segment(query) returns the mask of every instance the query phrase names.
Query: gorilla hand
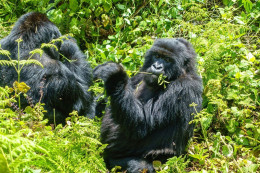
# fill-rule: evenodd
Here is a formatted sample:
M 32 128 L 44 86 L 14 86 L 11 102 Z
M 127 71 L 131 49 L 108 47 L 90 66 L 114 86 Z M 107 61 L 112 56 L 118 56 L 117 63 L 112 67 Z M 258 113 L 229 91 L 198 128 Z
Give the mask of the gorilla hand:
M 123 72 L 124 74 L 124 70 L 123 67 L 119 64 L 112 62 L 107 62 L 103 64 L 96 67 L 93 72 L 94 79 L 98 79 L 98 78 L 103 80 L 105 82 L 112 76 L 118 73 Z

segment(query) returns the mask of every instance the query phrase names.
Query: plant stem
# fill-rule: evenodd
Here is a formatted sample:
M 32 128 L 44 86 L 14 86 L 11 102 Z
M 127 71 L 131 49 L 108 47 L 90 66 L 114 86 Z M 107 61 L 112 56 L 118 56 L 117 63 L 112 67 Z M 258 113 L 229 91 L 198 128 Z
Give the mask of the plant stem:
M 21 73 L 20 66 L 20 50 L 19 52 L 20 46 L 20 41 L 18 41 L 18 58 L 17 56 L 18 60 L 17 70 L 18 78 L 18 85 L 20 82 L 20 71 Z M 21 110 L 21 105 L 20 94 L 18 94 L 18 100 L 19 110 Z M 21 117 L 19 113 L 19 115 L 19 120 Z

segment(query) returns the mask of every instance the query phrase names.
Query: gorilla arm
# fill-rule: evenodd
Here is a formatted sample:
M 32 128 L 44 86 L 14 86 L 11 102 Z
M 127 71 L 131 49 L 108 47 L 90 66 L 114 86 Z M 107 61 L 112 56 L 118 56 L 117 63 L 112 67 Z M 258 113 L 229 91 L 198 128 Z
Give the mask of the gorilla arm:
M 120 128 L 128 134 L 136 138 L 143 138 L 147 133 L 147 124 L 142 103 L 138 100 L 134 94 L 134 90 L 131 85 L 130 81 L 126 73 L 122 67 L 118 64 L 111 62 L 107 62 L 107 63 L 100 65 L 94 69 L 94 78 L 101 78 L 105 83 L 105 87 L 107 95 L 111 97 L 112 118 L 117 122 L 115 123 L 120 124 Z M 134 130 L 128 130 L 130 129 L 136 129 Z

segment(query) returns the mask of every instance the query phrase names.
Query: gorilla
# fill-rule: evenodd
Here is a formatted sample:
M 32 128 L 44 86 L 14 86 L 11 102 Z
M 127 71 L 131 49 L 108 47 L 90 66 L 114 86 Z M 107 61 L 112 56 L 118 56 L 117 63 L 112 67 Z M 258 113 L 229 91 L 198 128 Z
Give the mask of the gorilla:
M 139 73 L 130 79 L 128 77 L 122 66 L 116 63 L 110 62 L 97 66 L 94 70 L 94 78 L 99 78 L 104 81 L 105 89 L 107 94 L 110 98 L 110 106 L 106 111 L 105 115 L 102 121 L 101 132 L 101 140 L 103 144 L 108 144 L 104 152 L 104 159 L 109 170 L 115 166 L 121 166 L 122 170 L 133 173 L 140 172 L 144 170 L 148 172 L 155 172 L 152 163 L 156 159 L 164 163 L 168 158 L 185 153 L 185 148 L 189 140 L 193 134 L 194 125 L 189 123 L 193 118 L 194 113 L 201 110 L 202 106 L 202 81 L 196 71 L 196 54 L 191 44 L 186 40 L 182 38 L 172 39 L 157 39 L 151 48 L 146 52 L 144 64 Z M 158 84 L 158 80 L 161 75 L 165 76 L 165 85 Z M 191 103 L 196 103 L 192 108 Z
M 78 47 L 74 38 L 69 37 L 60 42 L 55 43 L 57 50 L 52 47 L 48 48 L 43 48 L 43 53 L 41 57 L 39 54 L 34 54 L 32 58 L 38 60 L 45 67 L 43 68 L 34 64 L 26 66 L 22 69 L 20 77 L 21 81 L 26 83 L 31 89 L 27 92 L 28 98 L 23 98 L 21 104 L 24 109 L 28 104 L 33 105 L 40 101 L 45 103 L 45 109 L 48 111 L 45 117 L 49 119 L 49 123 L 62 123 L 64 124 L 67 116 L 74 110 L 78 111 L 79 115 L 85 115 L 91 118 L 94 116 L 94 106 L 92 93 L 88 92 L 89 86 L 92 85 L 92 70 L 84 55 Z M 18 56 L 18 44 L 16 41 L 19 37 L 23 40 L 20 44 L 19 53 L 20 51 L 20 60 L 26 60 L 30 56 L 30 52 L 33 50 L 41 47 L 42 43 L 47 43 L 62 36 L 58 28 L 48 19 L 46 15 L 36 12 L 31 12 L 20 17 L 14 26 L 9 35 L 0 41 L 1 49 L 7 50 L 11 53 L 10 57 L 14 60 L 17 60 Z M 17 79 L 17 74 L 14 67 L 4 66 L 0 66 L 0 86 L 12 86 L 13 82 Z M 8 60 L 8 57 L 4 55 L 0 55 L 0 60 Z

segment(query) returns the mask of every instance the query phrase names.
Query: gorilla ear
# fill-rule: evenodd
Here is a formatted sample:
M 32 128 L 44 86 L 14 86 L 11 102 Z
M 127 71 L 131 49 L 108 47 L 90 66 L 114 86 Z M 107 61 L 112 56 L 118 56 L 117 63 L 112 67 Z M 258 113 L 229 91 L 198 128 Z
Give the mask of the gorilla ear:
M 175 39 L 182 43 L 188 48 L 192 48 L 192 47 L 191 43 L 186 40 L 187 39 L 182 38 L 179 38 Z
M 197 55 L 195 52 L 195 51 L 191 43 L 186 40 L 187 39 L 182 38 L 178 38 L 175 40 L 177 40 L 182 43 L 182 44 L 186 46 L 187 50 L 187 57 L 186 55 L 187 59 L 195 59 Z M 185 60 L 184 64 L 185 62 L 186 64 L 189 62 L 186 62 L 191 60 Z

